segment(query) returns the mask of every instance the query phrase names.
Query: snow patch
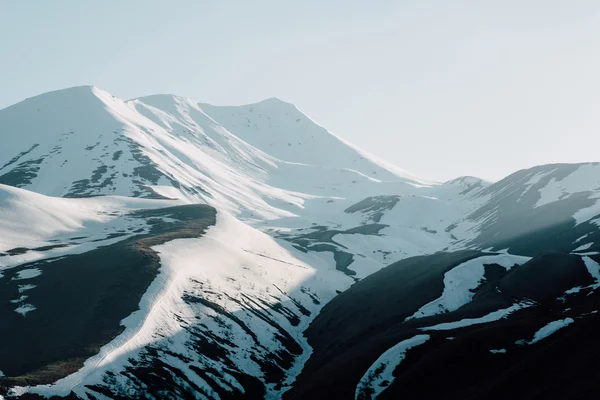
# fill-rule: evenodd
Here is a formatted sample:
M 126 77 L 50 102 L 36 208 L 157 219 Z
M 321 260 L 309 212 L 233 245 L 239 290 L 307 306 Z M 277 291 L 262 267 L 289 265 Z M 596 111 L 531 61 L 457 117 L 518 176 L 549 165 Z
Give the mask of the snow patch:
M 578 252 L 587 250 L 595 244 L 592 242 L 589 243 L 585 244 L 578 247 L 574 250 L 572 251 L 577 252 Z
M 589 193 L 591 198 L 598 198 L 598 194 L 593 192 L 600 188 L 600 164 L 593 164 L 583 164 L 576 170 L 566 177 L 558 181 L 554 178 L 550 179 L 547 185 L 539 190 L 540 198 L 533 207 L 538 207 L 564 199 L 578 193 Z M 573 216 L 577 225 L 588 220 L 596 215 L 600 212 L 600 201 L 596 200 L 592 206 L 577 211 Z
M 40 269 L 36 268 L 31 268 L 33 269 L 25 269 L 18 272 L 17 271 L 17 276 L 12 279 L 14 280 L 21 280 L 34 278 L 41 275 L 42 273 Z
M 582 289 L 583 291 L 583 287 L 582 286 L 578 286 L 567 290 L 566 292 L 565 290 L 565 294 L 569 295 L 571 294 L 575 294 L 581 292 Z M 564 301 L 565 299 L 562 297 L 558 299 L 560 299 Z
M 600 264 L 595 261 L 587 256 L 583 256 L 582 259 L 586 268 L 588 272 L 592 277 L 595 281 L 595 283 L 585 287 L 579 286 L 569 289 L 564 293 L 568 295 L 571 294 L 575 294 L 580 292 L 585 289 L 589 289 L 594 290 L 600 288 Z M 564 296 L 559 299 L 565 300 Z
M 36 308 L 36 307 L 30 304 L 23 304 L 19 307 L 14 311 L 24 316 L 28 313 L 35 310 Z
M 484 265 L 493 264 L 497 264 L 508 270 L 515 265 L 520 265 L 530 260 L 530 257 L 517 256 L 508 254 L 501 254 L 478 257 L 463 263 L 453 268 L 444 274 L 444 289 L 441 297 L 427 304 L 422 307 L 410 317 L 406 320 L 425 317 L 453 311 L 454 311 L 470 302 L 475 294 L 475 290 L 484 280 L 485 269 Z
M 36 287 L 36 285 L 30 284 L 26 284 L 24 285 L 19 285 L 18 287 L 18 291 L 19 293 L 23 293 L 24 292 L 32 289 Z
M 517 303 L 510 307 L 492 312 L 480 318 L 469 318 L 457 321 L 444 323 L 428 327 L 418 328 L 423 331 L 436 330 L 451 330 L 474 325 L 487 323 L 496 321 L 507 317 L 511 314 L 517 311 L 528 307 L 532 305 L 532 303 L 527 302 Z
M 600 287 L 600 264 L 595 261 L 589 257 L 585 255 L 582 259 L 589 273 L 596 281 L 596 282 L 593 286 L 594 290 L 595 289 Z
M 426 335 L 418 335 L 403 341 L 397 344 L 385 352 L 373 363 L 360 380 L 355 393 L 355 399 L 364 398 L 376 399 L 394 380 L 393 372 L 406 357 L 406 352 L 412 348 L 420 345 L 428 341 L 431 336 Z
M 19 298 L 11 300 L 10 303 L 15 304 L 21 303 L 29 297 L 27 295 L 23 295 L 19 297 Z
M 534 334 L 534 338 L 528 342 L 521 341 L 517 341 L 516 344 L 530 344 L 528 345 L 534 344 L 548 337 L 559 330 L 573 323 L 574 323 L 574 319 L 570 318 L 565 318 L 565 319 L 554 321 L 549 323 L 540 329 Z

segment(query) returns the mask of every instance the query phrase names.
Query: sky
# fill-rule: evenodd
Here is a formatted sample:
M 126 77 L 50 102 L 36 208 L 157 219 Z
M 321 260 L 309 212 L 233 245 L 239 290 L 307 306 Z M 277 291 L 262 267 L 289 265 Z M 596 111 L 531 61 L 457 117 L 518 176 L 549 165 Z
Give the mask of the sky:
M 600 161 L 600 3 L 596 0 L 419 0 L 371 1 L 272 0 L 238 1 L 192 0 L 165 1 L 153 0 L 94 0 L 26 1 L 0 0 L 0 109 L 42 92 L 80 85 L 94 85 L 124 99 L 159 93 L 175 94 L 218 105 L 248 104 L 274 96 L 292 103 L 329 130 L 373 154 L 426 179 L 442 181 L 469 174 L 494 181 L 520 169 L 548 163 Z

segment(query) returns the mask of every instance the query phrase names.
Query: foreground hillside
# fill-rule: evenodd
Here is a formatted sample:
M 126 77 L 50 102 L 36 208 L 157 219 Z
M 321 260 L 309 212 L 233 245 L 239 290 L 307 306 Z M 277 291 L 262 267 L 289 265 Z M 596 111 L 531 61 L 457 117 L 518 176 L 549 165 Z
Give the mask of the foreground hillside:
M 510 397 L 533 399 L 567 399 L 594 398 L 600 389 L 600 371 L 595 362 L 600 354 L 597 333 L 600 326 L 600 257 L 549 253 L 534 258 L 466 251 L 405 259 L 393 264 L 358 283 L 328 304 L 305 333 L 314 351 L 294 388 L 286 394 L 285 399 L 325 398 L 338 399 L 404 398 L 499 399 Z
M 274 99 L 239 107 L 216 107 L 176 96 L 160 95 L 125 101 L 95 87 L 78 87 L 37 96 L 0 111 L 0 293 L 0 372 L 1 394 L 18 397 L 73 396 L 86 399 L 109 398 L 392 398 L 403 397 L 491 398 L 493 393 L 506 394 L 523 384 L 522 374 L 531 375 L 531 389 L 522 398 L 556 394 L 583 398 L 593 391 L 597 368 L 590 367 L 596 321 L 600 241 L 600 164 L 551 164 L 519 171 L 494 184 L 469 176 L 438 184 L 421 179 L 369 155 L 327 131 L 290 104 Z M 569 353 L 581 361 L 581 368 L 562 375 L 560 367 Z M 589 343 L 589 353 L 577 351 L 576 342 Z M 553 376 L 557 385 L 543 385 L 544 375 Z M 545 367 L 533 372 L 535 363 L 544 363 Z M 562 392 L 553 389 L 563 381 Z M 426 384 L 433 378 L 440 386 Z

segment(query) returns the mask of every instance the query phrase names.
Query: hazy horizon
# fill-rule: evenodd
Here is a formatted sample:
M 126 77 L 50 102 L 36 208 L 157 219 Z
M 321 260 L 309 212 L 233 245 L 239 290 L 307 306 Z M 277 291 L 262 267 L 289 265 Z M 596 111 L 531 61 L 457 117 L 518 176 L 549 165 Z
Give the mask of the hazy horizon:
M 199 102 L 221 105 L 249 104 L 273 97 L 292 103 L 329 130 L 370 153 L 426 179 L 444 181 L 468 174 L 495 181 L 517 170 L 541 164 L 596 161 L 600 136 L 596 132 L 600 122 L 600 56 L 596 50 L 600 44 L 600 4 L 592 1 L 509 1 L 493 5 L 469 1 L 452 2 L 347 2 L 284 4 L 274 1 L 245 2 L 183 2 L 179 7 L 156 1 L 91 4 L 71 0 L 59 8 L 48 2 L 31 7 L 23 3 L 0 3 L 0 34 L 9 40 L 0 41 L 0 51 L 8 56 L 0 68 L 0 75 L 8 84 L 0 94 L 0 109 L 47 91 L 82 85 L 94 85 L 124 99 L 164 93 L 189 97 Z

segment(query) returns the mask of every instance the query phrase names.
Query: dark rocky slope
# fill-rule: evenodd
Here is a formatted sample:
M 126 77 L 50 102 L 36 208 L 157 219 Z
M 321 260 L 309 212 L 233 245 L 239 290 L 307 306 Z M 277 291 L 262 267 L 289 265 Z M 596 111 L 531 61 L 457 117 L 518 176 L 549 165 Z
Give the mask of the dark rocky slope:
M 442 398 L 447 399 L 579 399 L 596 398 L 600 390 L 600 343 L 597 339 L 600 328 L 600 294 L 593 286 L 595 282 L 579 256 L 559 253 L 544 254 L 508 271 L 494 264 L 486 265 L 485 281 L 479 286 L 470 303 L 454 311 L 424 318 L 405 321 L 416 310 L 441 294 L 443 289 L 443 273 L 463 261 L 478 255 L 474 252 L 442 253 L 402 260 L 359 282 L 328 304 L 305 333 L 314 351 L 293 389 L 284 395 L 286 399 L 353 399 L 360 379 L 382 353 L 403 340 L 425 333 L 431 336 L 426 343 L 407 351 L 406 357 L 394 371 L 395 380 L 377 397 L 383 399 L 411 398 L 416 399 Z M 531 305 L 496 321 L 443 330 L 420 329 L 448 322 L 481 317 L 519 302 L 531 300 Z M 575 322 L 536 343 L 529 344 L 538 330 L 551 322 L 571 318 Z M 573 286 L 582 288 L 567 293 Z M 371 398 L 364 394 L 358 398 Z

